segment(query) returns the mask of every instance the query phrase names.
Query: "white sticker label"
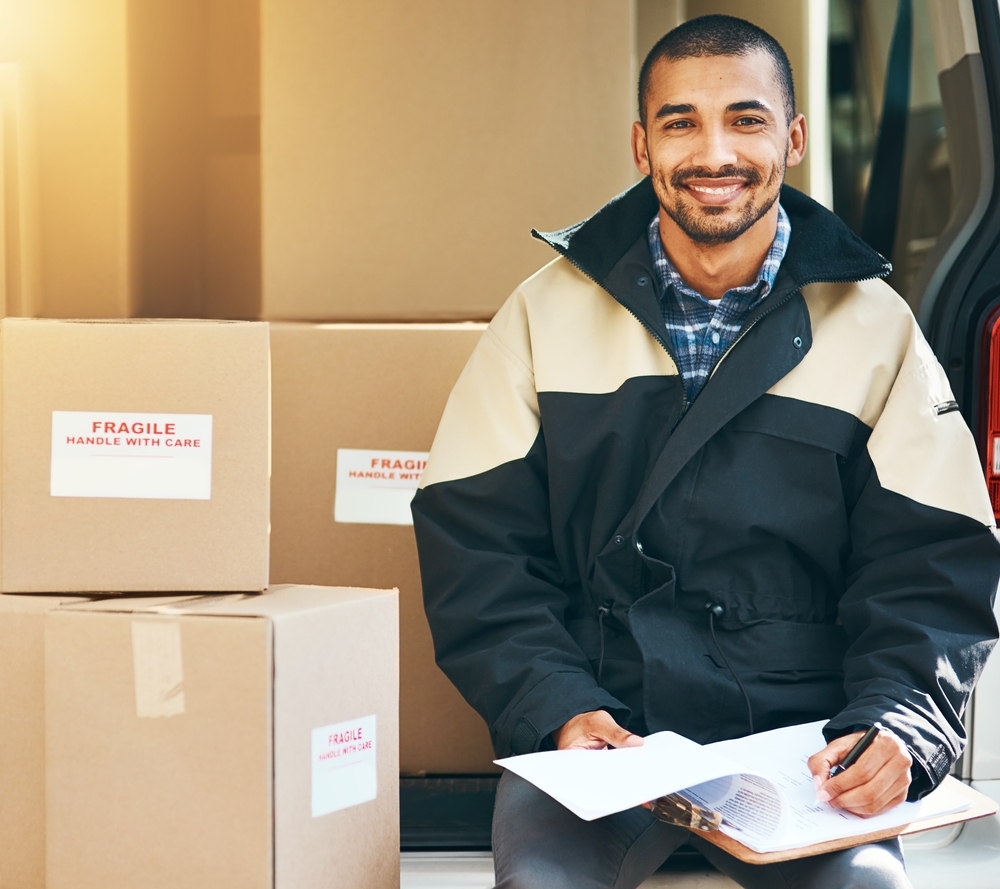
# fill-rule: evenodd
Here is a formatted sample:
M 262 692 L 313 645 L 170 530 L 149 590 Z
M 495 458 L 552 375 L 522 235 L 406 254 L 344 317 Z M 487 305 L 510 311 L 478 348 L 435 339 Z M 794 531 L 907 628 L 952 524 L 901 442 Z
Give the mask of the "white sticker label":
M 52 426 L 50 492 L 53 497 L 74 497 L 203 500 L 211 499 L 212 451 L 212 414 L 180 414 L 65 411 L 52 411 Z
M 318 728 L 312 730 L 312 782 L 311 805 L 312 817 L 318 817 L 375 799 L 377 794 L 376 717 L 372 715 L 358 719 Z
M 345 523 L 412 525 L 410 507 L 428 458 L 428 452 L 343 449 L 337 449 L 337 475 L 334 511 L 335 521 Z

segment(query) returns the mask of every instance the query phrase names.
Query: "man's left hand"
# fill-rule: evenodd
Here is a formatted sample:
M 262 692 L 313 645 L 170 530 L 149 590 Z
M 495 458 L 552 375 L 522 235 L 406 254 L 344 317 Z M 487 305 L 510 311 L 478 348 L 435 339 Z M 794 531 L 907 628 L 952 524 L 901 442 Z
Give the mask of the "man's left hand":
M 833 778 L 829 778 L 830 768 L 840 763 L 864 733 L 859 732 L 837 738 L 808 760 L 808 766 L 815 779 L 817 800 L 828 801 L 831 806 L 842 809 L 863 817 L 877 815 L 894 807 L 905 800 L 910 782 L 912 758 L 902 741 L 890 731 L 882 729 L 868 748 L 854 764 Z

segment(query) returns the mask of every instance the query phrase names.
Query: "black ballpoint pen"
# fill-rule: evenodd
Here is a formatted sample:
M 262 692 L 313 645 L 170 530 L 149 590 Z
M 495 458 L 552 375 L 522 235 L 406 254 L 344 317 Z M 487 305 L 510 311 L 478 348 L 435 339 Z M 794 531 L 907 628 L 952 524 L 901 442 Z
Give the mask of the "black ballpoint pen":
M 842 761 L 831 768 L 829 777 L 832 778 L 844 771 L 856 762 L 860 757 L 868 748 L 874 740 L 881 727 L 877 724 L 869 728 L 843 759 Z

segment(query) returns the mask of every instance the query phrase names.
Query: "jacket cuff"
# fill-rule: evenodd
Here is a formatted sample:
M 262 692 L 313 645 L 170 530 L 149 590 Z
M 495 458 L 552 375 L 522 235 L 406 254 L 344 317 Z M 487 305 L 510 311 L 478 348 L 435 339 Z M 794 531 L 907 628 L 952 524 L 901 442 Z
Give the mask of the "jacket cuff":
M 913 713 L 900 707 L 898 703 L 889 700 L 856 702 L 829 721 L 822 731 L 827 742 L 853 732 L 866 729 L 877 722 L 898 736 L 906 746 L 913 760 L 911 768 L 911 781 L 907 796 L 908 801 L 918 800 L 935 789 L 948 774 L 957 758 L 935 733 L 929 731 L 925 721 Z
M 540 749 L 552 733 L 576 715 L 597 710 L 606 710 L 622 726 L 626 725 L 631 714 L 630 709 L 598 685 L 590 675 L 581 671 L 569 671 L 550 674 L 509 705 L 493 726 L 498 756 L 519 755 L 534 752 Z

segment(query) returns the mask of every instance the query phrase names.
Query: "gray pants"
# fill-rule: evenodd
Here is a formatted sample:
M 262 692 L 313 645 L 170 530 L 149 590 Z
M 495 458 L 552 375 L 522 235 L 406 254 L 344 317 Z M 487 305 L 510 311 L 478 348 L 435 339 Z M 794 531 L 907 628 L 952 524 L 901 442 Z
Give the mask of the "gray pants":
M 688 842 L 719 870 L 741 886 L 756 889 L 779 887 L 809 889 L 911 889 L 905 871 L 900 843 L 896 840 L 770 865 L 747 865 L 682 828 L 661 823 L 645 809 L 637 808 L 591 822 L 582 821 L 536 787 L 506 771 L 499 782 L 493 825 L 493 846 L 498 889 L 635 889 L 658 869 L 676 849 Z

